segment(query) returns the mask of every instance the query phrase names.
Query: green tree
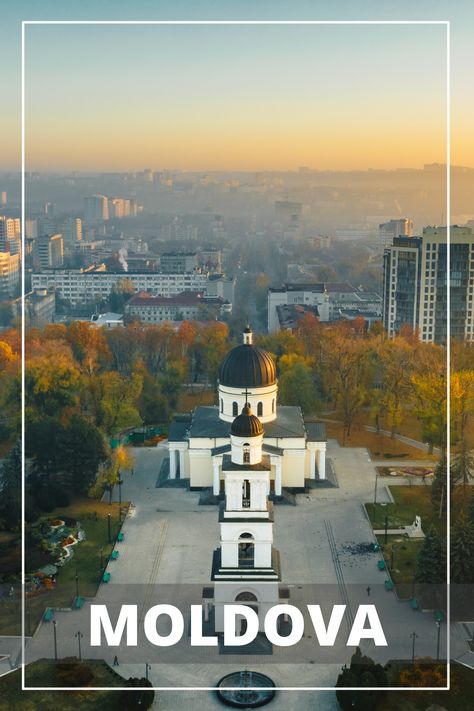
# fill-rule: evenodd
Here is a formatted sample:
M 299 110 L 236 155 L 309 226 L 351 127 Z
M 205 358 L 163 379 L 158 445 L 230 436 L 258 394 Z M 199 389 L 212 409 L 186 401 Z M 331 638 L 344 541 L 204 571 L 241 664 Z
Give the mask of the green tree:
M 431 500 L 434 512 L 434 513 L 440 517 L 442 513 L 446 513 L 448 500 L 454 488 L 455 480 L 455 476 L 452 470 L 451 471 L 449 493 L 447 486 L 447 460 L 444 453 L 436 466 L 434 472 L 434 476 L 431 488 Z
M 153 377 L 147 373 L 144 376 L 143 386 L 138 403 L 140 417 L 147 424 L 151 424 L 167 422 L 170 416 L 170 404 L 168 398 L 164 395 L 161 384 Z
M 122 691 L 118 700 L 118 708 L 124 709 L 128 711 L 148 709 L 152 706 L 155 694 L 153 688 L 145 689 L 143 687 L 152 687 L 151 681 L 145 678 L 137 678 L 131 677 L 126 681 L 126 686 L 131 687 L 141 687 L 133 691 Z
M 315 385 L 311 369 L 306 359 L 296 355 L 290 356 L 285 355 L 280 358 L 279 396 L 281 404 L 290 405 L 299 405 L 306 415 L 313 414 L 318 406 L 318 394 Z
M 14 316 L 12 307 L 11 302 L 7 301 L 2 301 L 0 304 L 0 326 L 5 328 L 11 326 L 14 320 Z
M 424 540 L 423 545 L 418 555 L 416 565 L 415 582 L 434 585 L 446 582 L 446 556 L 444 544 L 437 532 L 435 528 L 431 526 Z
M 60 456 L 60 472 L 69 480 L 70 490 L 75 493 L 84 494 L 95 480 L 99 467 L 108 458 L 102 434 L 96 426 L 84 417 L 74 414 L 67 426 L 63 427 L 59 434 L 58 445 Z
M 415 411 L 421 423 L 423 440 L 428 443 L 431 454 L 434 446 L 438 446 L 445 452 L 447 436 L 447 394 L 445 372 L 445 362 L 439 360 L 427 362 L 422 361 L 423 371 L 412 376 L 413 395 L 415 400 Z
M 130 377 L 125 377 L 114 371 L 109 371 L 92 377 L 89 381 L 87 398 L 88 406 L 97 427 L 107 434 L 111 434 L 117 431 L 140 423 L 140 417 L 138 411 L 138 401 L 142 388 L 143 380 L 142 375 L 135 373 Z
M 474 583 L 474 527 L 470 520 L 462 513 L 456 519 L 452 532 L 450 550 L 451 582 L 461 584 Z
M 11 529 L 18 527 L 20 523 L 21 515 L 21 442 L 18 440 L 3 463 L 0 478 L 0 518 L 3 522 L 6 529 Z
M 178 367 L 172 365 L 166 369 L 165 374 L 158 379 L 159 386 L 168 403 L 170 408 L 174 410 L 177 406 L 183 380 L 183 376 Z
M 363 655 L 358 647 L 351 659 L 350 668 L 344 667 L 336 682 L 336 687 L 361 687 L 361 692 L 356 689 L 350 691 L 344 690 L 336 690 L 336 697 L 340 707 L 345 711 L 372 711 L 376 709 L 385 696 L 384 687 L 388 686 L 387 674 L 381 664 L 377 664 L 369 657 Z M 379 687 L 370 691 L 362 690 L 366 687 Z
M 470 523 L 474 526 L 474 494 L 472 493 L 471 493 L 467 509 L 467 516 Z
M 32 471 L 29 481 L 31 484 L 37 475 L 45 479 L 59 471 L 60 454 L 58 445 L 63 427 L 58 419 L 49 416 L 45 416 L 39 419 L 33 420 L 27 423 L 25 447 L 26 447 L 26 455 L 32 459 Z
M 460 443 L 459 449 L 453 460 L 451 467 L 451 476 L 454 481 L 461 483 L 465 493 L 467 485 L 474 475 L 474 458 L 464 436 Z
M 125 304 L 131 297 L 136 292 L 132 281 L 127 278 L 120 278 L 113 286 L 109 295 L 109 304 L 112 311 L 118 313 L 122 312 Z

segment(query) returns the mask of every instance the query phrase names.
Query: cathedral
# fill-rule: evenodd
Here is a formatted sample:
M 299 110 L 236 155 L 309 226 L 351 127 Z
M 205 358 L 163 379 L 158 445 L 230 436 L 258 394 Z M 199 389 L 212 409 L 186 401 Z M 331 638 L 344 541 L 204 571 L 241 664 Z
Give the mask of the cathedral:
M 197 406 L 191 414 L 175 416 L 170 428 L 169 441 L 170 478 L 188 479 L 190 490 L 210 489 L 217 498 L 224 490 L 227 467 L 233 451 L 233 440 L 237 435 L 234 430 L 241 418 L 251 414 L 263 429 L 257 438 L 244 436 L 241 443 L 243 463 L 256 464 L 255 456 L 262 456 L 268 481 L 268 493 L 278 497 L 282 495 L 282 488 L 302 492 L 310 479 L 326 479 L 326 439 L 324 423 L 305 421 L 300 407 L 279 405 L 276 365 L 270 354 L 254 344 L 252 331 L 248 326 L 243 333 L 243 342 L 228 353 L 220 367 L 218 386 L 218 406 Z

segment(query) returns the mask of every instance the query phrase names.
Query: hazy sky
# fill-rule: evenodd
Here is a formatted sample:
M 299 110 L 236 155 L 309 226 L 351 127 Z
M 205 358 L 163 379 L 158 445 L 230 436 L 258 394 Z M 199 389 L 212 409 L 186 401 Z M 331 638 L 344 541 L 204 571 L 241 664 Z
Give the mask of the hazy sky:
M 27 168 L 126 169 L 154 168 L 211 169 L 293 169 L 301 164 L 323 169 L 418 167 L 427 162 L 446 161 L 446 34 L 444 26 L 115 26 L 41 25 L 26 28 L 26 142 Z M 267 19 L 449 19 L 448 3 L 417 3 L 416 17 L 405 2 L 397 3 L 397 15 L 381 12 L 382 2 L 358 3 L 356 15 L 350 3 L 338 3 L 338 13 L 331 12 L 330 3 L 308 3 L 296 5 L 260 3 L 258 13 L 252 3 L 226 3 L 225 16 L 220 4 L 169 5 L 138 0 L 134 3 L 83 1 L 79 15 L 56 0 L 40 3 L 22 2 L 19 10 L 8 9 L 6 20 L 16 32 L 19 19 L 189 19 L 226 18 Z M 460 102 L 472 102 L 469 70 L 463 61 L 473 43 L 464 26 L 468 13 L 466 2 L 463 23 L 458 2 L 453 23 L 453 163 L 474 165 L 471 106 L 460 112 Z M 12 168 L 18 156 L 17 114 L 15 110 L 5 120 L 2 164 Z M 18 55 L 10 52 L 7 81 L 18 80 Z M 9 33 L 10 44 L 19 39 Z

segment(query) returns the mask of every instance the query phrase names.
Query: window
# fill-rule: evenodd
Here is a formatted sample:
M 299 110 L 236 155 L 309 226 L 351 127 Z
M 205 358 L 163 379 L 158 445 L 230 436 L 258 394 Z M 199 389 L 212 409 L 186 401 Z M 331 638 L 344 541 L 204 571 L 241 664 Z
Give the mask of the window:
M 246 442 L 243 446 L 243 463 L 246 464 L 250 464 L 250 445 Z
M 259 417 L 263 416 L 263 404 L 262 402 L 258 402 L 257 409 L 257 416 Z
M 276 412 L 275 411 L 275 399 L 273 399 L 272 402 L 272 413 Z
M 238 406 L 237 402 L 233 402 L 232 409 L 232 413 L 235 418 L 238 414 Z
M 224 411 L 224 405 L 222 397 L 220 401 L 221 409 L 221 413 L 225 412 Z

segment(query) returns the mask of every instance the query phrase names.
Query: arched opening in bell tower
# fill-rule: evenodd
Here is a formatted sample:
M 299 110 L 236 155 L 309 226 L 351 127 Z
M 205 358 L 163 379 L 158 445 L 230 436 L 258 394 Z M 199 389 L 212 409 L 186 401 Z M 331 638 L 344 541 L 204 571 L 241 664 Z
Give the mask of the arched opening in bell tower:
M 255 545 L 253 535 L 250 533 L 242 533 L 239 537 L 238 546 L 239 544 L 239 567 L 254 567 Z

